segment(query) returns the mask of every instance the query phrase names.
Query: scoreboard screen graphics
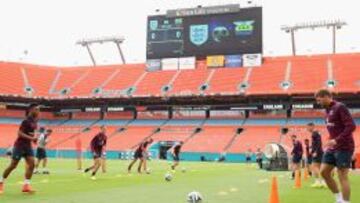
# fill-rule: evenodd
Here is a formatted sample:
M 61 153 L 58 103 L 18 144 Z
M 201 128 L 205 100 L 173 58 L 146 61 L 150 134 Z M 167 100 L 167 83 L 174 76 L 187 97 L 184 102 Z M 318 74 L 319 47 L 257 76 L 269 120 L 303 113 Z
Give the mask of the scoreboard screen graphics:
M 178 18 L 168 18 L 165 16 L 157 16 L 149 17 L 148 24 L 147 59 L 157 58 L 195 56 L 222 55 L 243 54 L 262 53 L 262 7 L 252 8 L 240 9 L 240 12 L 211 15 L 203 15 Z M 157 26 L 162 29 L 155 30 L 154 27 L 156 27 L 154 19 L 159 19 Z M 164 27 L 164 22 L 169 25 Z
M 165 16 L 152 16 L 148 18 L 148 23 L 147 30 L 148 28 L 147 37 L 147 58 L 149 59 L 168 58 L 180 56 L 184 55 L 184 38 L 183 40 L 184 29 L 183 24 L 185 19 L 181 18 L 168 18 Z

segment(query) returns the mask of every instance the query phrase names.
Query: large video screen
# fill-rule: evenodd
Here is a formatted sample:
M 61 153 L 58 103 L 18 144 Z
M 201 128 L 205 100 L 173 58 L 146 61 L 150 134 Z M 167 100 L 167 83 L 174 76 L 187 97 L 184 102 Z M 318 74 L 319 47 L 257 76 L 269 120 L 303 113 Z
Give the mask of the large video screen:
M 262 53 L 262 10 L 260 7 L 252 8 L 240 9 L 240 12 L 223 14 L 169 18 L 165 16 L 149 16 L 148 21 L 147 46 L 147 57 L 148 59 L 190 56 L 197 56 L 237 54 L 241 54 Z
M 147 58 L 150 59 L 165 58 L 169 58 L 177 56 L 184 56 L 184 18 L 168 18 L 164 16 L 152 16 L 148 18 L 147 49 Z

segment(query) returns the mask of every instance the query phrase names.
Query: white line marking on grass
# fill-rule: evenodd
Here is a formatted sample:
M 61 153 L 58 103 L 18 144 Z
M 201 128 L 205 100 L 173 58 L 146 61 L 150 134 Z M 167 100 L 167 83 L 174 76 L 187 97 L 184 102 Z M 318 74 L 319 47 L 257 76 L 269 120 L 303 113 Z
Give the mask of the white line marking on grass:
M 221 191 L 217 193 L 219 194 L 217 195 L 224 196 L 228 195 L 228 193 L 224 191 Z
M 48 183 L 50 181 L 48 179 L 44 179 L 39 182 L 43 183 Z
M 238 188 L 232 187 L 231 189 L 230 187 L 230 192 L 237 192 L 238 190 Z
M 257 182 L 260 184 L 264 184 L 263 183 L 269 182 L 269 179 L 261 179 Z

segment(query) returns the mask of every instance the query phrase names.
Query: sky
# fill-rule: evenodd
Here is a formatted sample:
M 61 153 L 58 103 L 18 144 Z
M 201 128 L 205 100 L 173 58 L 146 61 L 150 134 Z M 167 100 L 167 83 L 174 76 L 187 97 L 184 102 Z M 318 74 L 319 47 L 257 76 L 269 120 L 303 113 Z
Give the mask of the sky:
M 242 6 L 248 6 L 248 0 L 156 0 L 23 0 L 0 0 L 0 61 L 13 61 L 46 65 L 67 66 L 92 65 L 86 49 L 75 44 L 78 39 L 111 36 L 122 36 L 126 39 L 122 46 L 127 63 L 143 63 L 146 59 L 146 21 L 148 15 L 154 15 L 157 8 L 162 13 L 169 9 L 194 7 L 198 5 L 209 6 L 238 3 Z M 253 0 L 252 5 L 263 6 L 263 38 L 264 56 L 282 56 L 291 54 L 290 36 L 279 29 L 283 25 L 291 25 L 296 23 L 340 19 L 346 21 L 348 25 L 337 31 L 337 52 L 360 52 L 360 1 L 356 0 Z M 296 36 L 296 42 L 298 54 L 303 55 L 327 53 L 332 52 L 332 39 L 331 30 L 325 29 L 297 31 Z M 103 44 L 91 46 L 98 64 L 116 64 L 121 63 L 115 44 Z

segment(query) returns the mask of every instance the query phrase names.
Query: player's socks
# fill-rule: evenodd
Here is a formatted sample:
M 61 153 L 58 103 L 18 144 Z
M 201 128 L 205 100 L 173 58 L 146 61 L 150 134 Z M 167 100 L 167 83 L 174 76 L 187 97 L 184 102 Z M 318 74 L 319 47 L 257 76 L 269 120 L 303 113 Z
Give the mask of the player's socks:
M 335 193 L 337 194 L 333 194 L 335 195 L 336 203 L 343 203 L 343 201 L 342 194 L 340 193 Z
M 0 183 L 3 183 L 5 180 L 3 177 L 0 177 Z
M 350 201 L 347 201 L 343 200 L 343 203 L 350 203 Z
M 292 172 L 292 179 L 295 179 L 295 172 Z
M 4 190 L 4 183 L 2 182 L 0 182 L 0 194 L 3 194 Z

